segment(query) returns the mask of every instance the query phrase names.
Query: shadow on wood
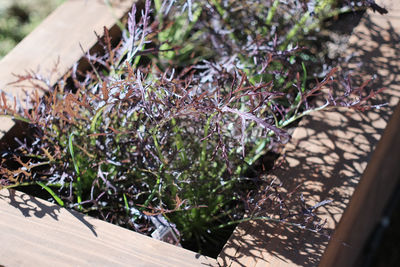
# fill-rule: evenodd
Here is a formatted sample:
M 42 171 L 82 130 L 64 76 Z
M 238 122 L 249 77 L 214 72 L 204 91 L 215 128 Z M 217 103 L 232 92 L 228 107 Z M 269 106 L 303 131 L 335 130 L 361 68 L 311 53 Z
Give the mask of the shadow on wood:
M 313 211 L 322 221 L 326 221 L 325 230 L 317 233 L 293 227 L 283 223 L 278 224 L 266 221 L 252 221 L 239 225 L 219 256 L 218 261 L 222 266 L 264 266 L 268 264 L 272 266 L 317 266 L 351 266 L 360 250 L 379 215 L 378 207 L 385 204 L 385 194 L 382 186 L 389 194 L 391 183 L 387 183 L 387 189 L 382 184 L 378 192 L 376 183 L 366 182 L 372 179 L 383 179 L 380 183 L 385 185 L 385 180 L 392 177 L 368 177 L 369 171 L 374 168 L 373 175 L 378 174 L 376 170 L 382 170 L 382 167 L 369 167 L 363 177 L 374 150 L 399 100 L 400 92 L 400 66 L 398 61 L 400 57 L 399 24 L 393 25 L 389 19 L 370 13 L 356 30 L 355 34 L 350 41 L 351 45 L 349 53 L 353 53 L 347 68 L 343 70 L 346 74 L 351 74 L 353 84 L 360 84 L 371 76 L 377 74 L 369 87 L 376 89 L 383 87 L 389 88 L 374 102 L 379 103 L 387 102 L 389 106 L 379 109 L 357 112 L 342 110 L 315 113 L 303 120 L 293 134 L 293 139 L 285 148 L 286 157 L 281 159 L 284 163 L 269 176 L 283 182 L 282 194 L 291 193 L 291 197 L 284 200 L 284 204 L 294 213 L 300 213 L 304 208 L 300 195 L 304 197 L 307 207 L 311 207 L 320 201 L 332 200 L 332 202 Z M 347 218 L 349 212 L 345 213 L 351 198 L 359 183 L 362 176 L 363 181 L 357 190 L 362 190 L 362 200 L 369 200 L 362 205 L 359 198 L 351 201 L 357 201 L 356 208 L 350 212 L 354 214 L 341 223 L 343 212 Z M 387 150 L 383 153 L 377 151 L 374 156 L 382 163 L 385 157 L 393 156 L 390 167 L 398 171 L 399 153 L 389 155 L 391 151 Z M 298 223 L 301 218 L 288 218 L 289 222 Z M 271 211 L 265 209 L 263 214 L 272 216 Z M 312 223 L 306 227 L 313 228 Z M 381 141 L 390 143 L 392 140 Z M 364 199 L 367 194 L 370 198 Z

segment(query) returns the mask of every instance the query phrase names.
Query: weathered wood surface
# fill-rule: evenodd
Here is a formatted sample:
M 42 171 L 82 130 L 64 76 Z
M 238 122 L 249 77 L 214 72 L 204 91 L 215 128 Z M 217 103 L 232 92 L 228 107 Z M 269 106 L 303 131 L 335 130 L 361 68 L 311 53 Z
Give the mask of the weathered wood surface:
M 215 260 L 197 254 L 191 251 L 162 242 L 120 227 L 60 207 L 45 201 L 14 190 L 0 190 L 0 265 L 9 266 L 210 266 L 216 263 Z
M 219 256 L 218 262 L 224 266 L 352 266 L 379 217 L 387 200 L 400 176 L 400 151 L 399 138 L 400 112 L 399 107 L 375 152 L 374 151 L 400 98 L 400 10 L 393 0 L 383 2 L 389 11 L 389 17 L 368 12 L 354 32 L 349 42 L 348 56 L 352 56 L 347 67 L 342 70 L 361 81 L 376 75 L 370 87 L 377 88 L 384 87 L 388 88 L 377 102 L 388 102 L 390 107 L 362 112 L 353 112 L 344 110 L 315 113 L 301 122 L 300 126 L 295 130 L 292 141 L 285 147 L 286 161 L 272 176 L 283 182 L 283 186 L 289 193 L 300 185 L 297 191 L 302 192 L 307 203 L 310 207 L 316 203 L 328 199 L 333 202 L 320 208 L 316 212 L 321 219 L 326 219 L 330 239 L 325 235 L 264 221 L 253 221 L 239 225 Z M 298 205 L 299 200 L 291 200 L 291 205 Z
M 8 84 L 17 80 L 13 74 L 22 74 L 33 71 L 40 75 L 49 79 L 52 84 L 65 74 L 83 55 L 85 50 L 86 52 L 95 45 L 97 41 L 95 32 L 102 36 L 104 27 L 110 28 L 116 24 L 116 19 L 121 17 L 127 13 L 132 5 L 136 0 L 122 0 L 112 1 L 112 9 L 105 4 L 103 0 L 68 0 L 47 17 L 34 31 L 25 38 L 11 51 L 6 56 L 0 60 L 0 89 L 5 91 L 11 96 L 24 96 L 22 88 Z M 0 138 L 14 126 L 14 122 L 10 119 L 5 117 L 0 117 Z M 53 70 L 58 61 L 57 72 L 48 78 L 49 73 Z M 23 89 L 28 89 L 28 85 Z

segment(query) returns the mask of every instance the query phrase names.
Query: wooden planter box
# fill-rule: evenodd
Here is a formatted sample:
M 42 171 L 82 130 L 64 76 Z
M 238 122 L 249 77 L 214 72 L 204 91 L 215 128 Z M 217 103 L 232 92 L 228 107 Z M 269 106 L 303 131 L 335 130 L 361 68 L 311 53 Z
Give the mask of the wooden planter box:
M 265 221 L 251 221 L 238 226 L 217 259 L 202 256 L 193 252 L 161 242 L 117 226 L 74 212 L 14 190 L 0 190 L 0 265 L 8 266 L 101 265 L 114 266 L 118 265 L 129 266 L 149 265 L 154 266 L 268 266 L 350 266 L 354 264 L 371 231 L 378 222 L 384 208 L 400 177 L 400 108 L 396 108 L 400 95 L 400 66 L 399 59 L 400 9 L 396 9 L 395 0 L 386 0 L 383 4 L 390 12 L 387 17 L 368 12 L 351 37 L 348 55 L 354 54 L 346 69 L 365 80 L 375 74 L 374 87 L 388 87 L 380 100 L 390 103 L 388 107 L 362 112 L 344 110 L 315 113 L 302 121 L 285 149 L 286 161 L 280 169 L 271 174 L 283 182 L 288 191 L 299 185 L 309 206 L 326 199 L 333 200 L 330 204 L 318 209 L 318 216 L 327 220 L 329 239 L 326 235 L 275 224 Z M 51 79 L 52 84 L 83 57 L 80 43 L 85 51 L 95 46 L 97 39 L 93 32 L 102 33 L 103 26 L 113 28 L 116 19 L 127 13 L 134 0 L 119 1 L 113 13 L 100 1 L 69 0 L 52 13 L 44 22 L 0 62 L 0 88 L 17 96 L 22 90 L 7 84 L 16 79 L 10 74 L 33 70 L 46 75 L 54 66 L 55 62 L 59 61 L 58 76 Z M 0 117 L 0 143 L 8 142 L 22 130 L 10 120 Z

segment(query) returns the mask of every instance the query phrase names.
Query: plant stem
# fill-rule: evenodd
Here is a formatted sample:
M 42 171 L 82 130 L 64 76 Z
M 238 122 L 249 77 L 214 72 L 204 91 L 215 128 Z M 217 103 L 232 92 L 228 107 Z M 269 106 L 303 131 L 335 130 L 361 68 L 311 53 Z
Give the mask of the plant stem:
M 280 0 L 275 0 L 272 5 L 268 11 L 267 17 L 265 21 L 265 24 L 268 26 L 270 26 L 273 18 L 276 12 L 278 6 L 280 2 Z

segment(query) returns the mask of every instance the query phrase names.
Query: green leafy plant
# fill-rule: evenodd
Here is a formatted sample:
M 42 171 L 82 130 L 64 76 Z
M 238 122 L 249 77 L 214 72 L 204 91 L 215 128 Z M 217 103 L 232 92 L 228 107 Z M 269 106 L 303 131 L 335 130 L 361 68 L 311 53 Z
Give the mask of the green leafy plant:
M 259 216 L 256 212 L 246 219 L 242 219 L 245 212 L 245 203 L 250 203 L 248 192 L 263 182 L 264 171 L 257 161 L 277 145 L 286 143 L 291 137 L 284 128 L 310 112 L 340 107 L 347 107 L 362 110 L 376 107 L 365 102 L 377 92 L 363 93 L 366 83 L 359 87 L 348 86 L 341 93 L 334 89 L 337 84 L 335 67 L 311 87 L 308 82 L 310 70 L 300 59 L 299 53 L 307 53 L 301 46 L 290 44 L 292 37 L 278 39 L 276 35 L 281 29 L 292 29 L 300 25 L 293 35 L 299 36 L 304 22 L 283 21 L 276 15 L 282 4 L 275 0 L 270 8 L 260 9 L 261 3 L 229 1 L 191 2 L 155 1 L 153 14 L 150 0 L 146 2 L 141 14 L 133 7 L 120 43 L 112 49 L 108 30 L 104 30 L 104 39 L 98 41 L 105 47 L 102 55 L 85 55 L 93 68 L 90 72 L 82 73 L 74 69 L 41 99 L 36 92 L 29 97 L 30 108 L 24 108 L 2 93 L 0 104 L 3 115 L 28 123 L 32 130 L 32 139 L 17 140 L 19 148 L 3 152 L 0 173 L 2 186 L 6 188 L 37 184 L 51 195 L 57 203 L 149 235 L 157 228 L 153 218 L 162 218 L 184 246 L 211 255 L 216 252 L 206 250 L 210 243 L 217 247 L 221 245 L 218 239 L 230 236 L 224 230 L 235 223 L 253 218 L 266 219 L 303 227 L 302 223 L 291 223 L 288 217 Z M 47 81 L 31 73 L 18 76 L 18 80 Z M 246 18 L 239 24 L 230 18 L 244 15 L 244 11 L 248 12 Z M 325 101 L 319 106 L 309 101 L 318 96 Z M 260 25 L 251 24 L 263 17 L 267 19 Z M 282 203 L 277 194 L 273 201 Z M 290 18 L 301 16 L 292 12 Z M 277 188 L 272 183 L 269 188 Z

